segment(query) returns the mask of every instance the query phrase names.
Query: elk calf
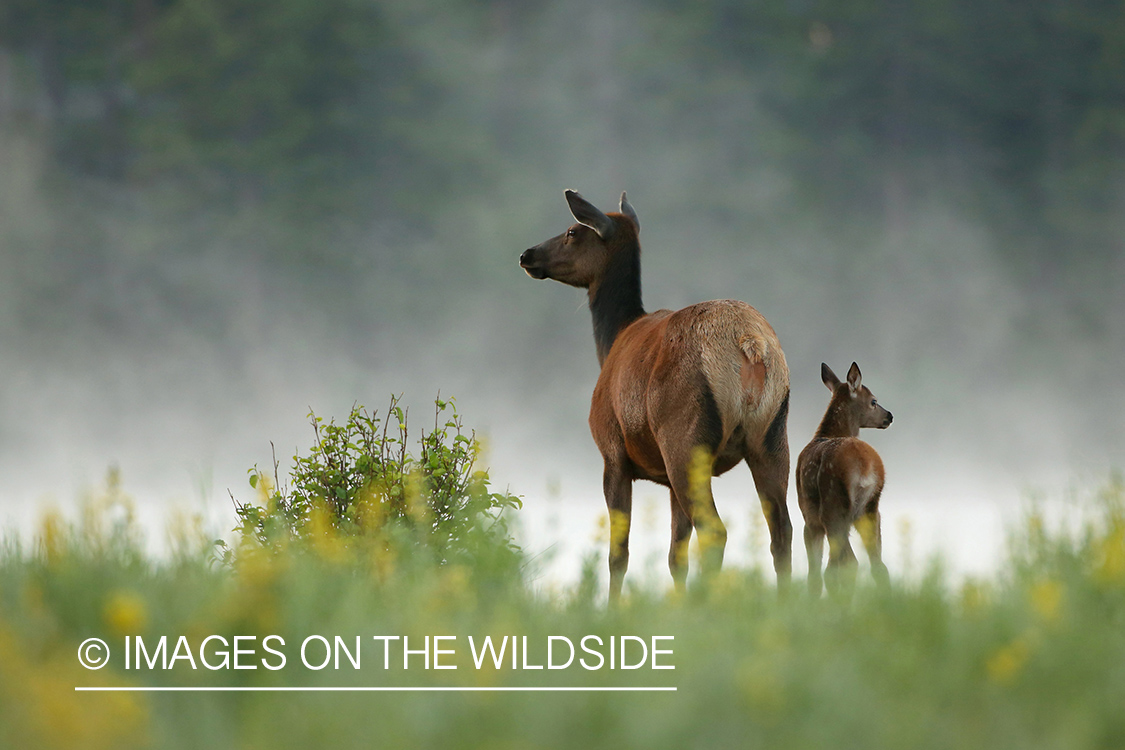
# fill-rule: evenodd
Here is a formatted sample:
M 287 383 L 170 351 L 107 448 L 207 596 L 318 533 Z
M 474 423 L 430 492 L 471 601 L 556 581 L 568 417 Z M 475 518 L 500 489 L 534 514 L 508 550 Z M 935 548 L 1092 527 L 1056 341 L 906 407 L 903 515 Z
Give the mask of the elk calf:
M 824 539 L 828 538 L 829 558 L 826 576 L 829 594 L 848 597 L 854 584 L 856 559 L 848 539 L 851 527 L 856 526 L 869 558 L 873 577 L 880 586 L 889 583 L 887 568 L 881 559 L 881 536 L 878 504 L 884 484 L 884 468 L 877 451 L 856 436 L 862 427 L 884 429 L 892 423 L 892 414 L 881 407 L 869 389 L 861 384 L 861 372 L 853 361 L 845 382 L 841 382 L 827 364 L 822 363 L 821 378 L 832 394 L 828 408 L 813 439 L 798 456 L 796 480 L 799 504 L 805 520 L 804 535 L 809 564 L 808 583 L 811 595 L 819 597 L 823 586 L 821 568 Z
M 641 303 L 639 219 L 622 192 L 618 212 L 605 214 L 572 190 L 564 194 L 576 223 L 559 235 L 523 252 L 519 265 L 534 279 L 548 278 L 587 290 L 601 372 L 592 397 L 589 425 L 604 461 L 603 488 L 610 517 L 611 539 L 609 557 L 611 603 L 619 596 L 629 557 L 629 532 L 633 480 L 647 479 L 669 488 L 672 514 L 669 567 L 677 589 L 682 589 L 688 572 L 687 546 L 693 527 L 700 541 L 704 572 L 712 572 L 721 566 L 727 532 L 715 509 L 710 480 L 743 461 L 749 464 L 771 535 L 771 549 L 780 586 L 789 580 L 792 530 L 786 505 L 789 459 L 786 427 L 789 401 L 789 372 L 777 335 L 763 316 L 750 305 L 728 299 L 701 303 L 675 311 L 646 312 Z

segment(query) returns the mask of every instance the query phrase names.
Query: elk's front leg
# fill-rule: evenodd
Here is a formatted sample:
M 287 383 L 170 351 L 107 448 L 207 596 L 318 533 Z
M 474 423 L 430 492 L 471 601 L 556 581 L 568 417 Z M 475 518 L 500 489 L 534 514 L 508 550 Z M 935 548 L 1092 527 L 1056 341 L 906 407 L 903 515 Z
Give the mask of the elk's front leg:
M 628 564 L 629 556 L 629 538 L 631 518 L 632 479 L 622 464 L 606 459 L 603 477 L 603 486 L 609 518 L 610 543 L 608 560 L 610 575 L 609 602 L 614 604 L 619 598 Z

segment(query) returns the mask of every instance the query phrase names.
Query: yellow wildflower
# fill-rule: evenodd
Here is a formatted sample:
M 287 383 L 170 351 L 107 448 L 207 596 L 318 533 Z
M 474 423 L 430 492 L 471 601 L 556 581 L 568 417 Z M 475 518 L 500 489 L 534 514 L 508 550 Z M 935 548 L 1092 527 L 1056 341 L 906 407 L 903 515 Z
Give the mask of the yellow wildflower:
M 1051 580 L 1043 580 L 1032 586 L 1029 592 L 1029 599 L 1033 609 L 1042 619 L 1048 622 L 1055 622 L 1059 616 L 1064 590 L 1061 583 Z
M 40 526 L 40 532 L 38 536 L 39 544 L 49 566 L 57 565 L 63 558 L 66 552 L 66 534 L 65 523 L 60 512 L 55 509 L 50 509 L 44 513 Z
M 1019 637 L 996 651 L 988 659 L 985 665 L 988 676 L 991 681 L 1000 685 L 1010 685 L 1015 681 L 1026 664 L 1031 654 L 1030 643 L 1026 637 Z
M 63 649 L 56 655 L 40 658 L 29 656 L 35 652 L 0 624 L 0 664 L 4 665 L 4 679 L 0 679 L 0 723 L 4 728 L 0 735 L 13 741 L 13 747 L 44 748 L 84 748 L 114 750 L 150 746 L 148 731 L 149 717 L 143 699 L 128 693 L 110 692 L 92 693 L 76 692 L 73 687 L 89 683 L 91 674 L 79 666 L 70 648 Z M 111 671 L 98 672 L 95 682 L 102 685 L 121 684 Z
M 960 593 L 960 602 L 963 610 L 968 614 L 973 615 L 978 613 L 988 605 L 990 597 L 988 585 L 974 580 L 968 580 L 962 585 Z
M 785 686 L 776 667 L 771 661 L 755 659 L 746 662 L 739 671 L 737 681 L 743 697 L 756 721 L 769 726 L 777 722 L 787 703 Z
M 329 562 L 338 563 L 346 562 L 348 555 L 348 548 L 340 532 L 335 525 L 333 512 L 327 505 L 318 502 L 314 504 L 309 513 L 309 534 L 313 548 L 321 558 Z
M 1125 581 L 1125 524 L 1115 524 L 1100 542 L 1098 559 L 1093 572 L 1100 583 L 1119 583 Z
M 708 449 L 701 445 L 693 448 L 688 469 L 689 489 L 690 498 L 693 503 L 706 500 L 708 496 L 714 461 L 713 457 Z
M 109 631 L 115 636 L 120 637 L 142 634 L 147 624 L 148 618 L 144 600 L 134 591 L 119 591 L 110 596 L 103 608 L 103 618 Z
M 610 510 L 609 515 L 610 543 L 613 550 L 618 550 L 623 544 L 627 543 L 630 527 L 630 514 L 616 510 Z
M 597 522 L 595 531 L 593 537 L 594 542 L 601 544 L 603 544 L 609 541 L 609 519 L 605 516 L 599 516 Z

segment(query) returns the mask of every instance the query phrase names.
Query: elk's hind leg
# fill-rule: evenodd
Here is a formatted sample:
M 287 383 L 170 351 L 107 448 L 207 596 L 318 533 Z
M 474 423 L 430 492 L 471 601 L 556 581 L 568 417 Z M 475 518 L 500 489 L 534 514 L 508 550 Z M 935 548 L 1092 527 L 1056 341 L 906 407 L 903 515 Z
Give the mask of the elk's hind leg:
M 804 529 L 804 537 L 808 562 L 808 588 L 810 595 L 814 598 L 819 598 L 823 589 L 823 577 L 822 573 L 823 557 L 823 550 L 825 535 L 823 528 L 815 527 L 807 522 Z
M 674 496 L 687 502 L 681 503 L 681 508 L 689 518 L 691 524 L 696 531 L 701 554 L 701 569 L 704 575 L 710 575 L 721 570 L 727 537 L 727 531 L 717 512 L 711 489 L 711 469 L 713 461 L 709 452 L 703 447 L 694 449 L 692 459 L 673 462 L 665 460 L 669 470 L 669 478 Z
M 787 507 L 787 496 L 790 461 L 787 432 L 787 424 L 790 394 L 786 393 L 771 422 L 759 446 L 747 445 L 744 457 L 752 472 L 756 488 L 771 536 L 771 549 L 779 590 L 784 590 L 791 579 L 792 553 L 792 527 Z
M 878 506 L 879 492 L 876 492 L 872 500 L 868 503 L 866 511 L 856 520 L 855 527 L 859 533 L 870 562 L 872 576 L 878 586 L 885 588 L 889 586 L 889 573 L 887 567 L 881 559 L 881 522 Z
M 682 505 L 674 490 L 670 492 L 671 518 L 671 541 L 668 559 L 669 568 L 677 591 L 682 593 L 685 589 L 689 565 L 688 555 L 690 535 L 692 531 L 692 525 L 691 518 Z
M 784 587 L 791 580 L 792 552 L 792 526 L 786 502 L 789 470 L 789 457 L 787 445 L 782 445 L 779 450 L 747 455 L 746 462 L 750 468 L 771 538 L 770 548 L 779 587 Z
M 847 537 L 851 527 L 845 524 L 842 529 L 835 532 L 830 528 L 828 535 L 829 551 L 829 559 L 825 575 L 825 583 L 830 595 L 839 600 L 845 602 L 850 601 L 854 589 L 857 560 Z

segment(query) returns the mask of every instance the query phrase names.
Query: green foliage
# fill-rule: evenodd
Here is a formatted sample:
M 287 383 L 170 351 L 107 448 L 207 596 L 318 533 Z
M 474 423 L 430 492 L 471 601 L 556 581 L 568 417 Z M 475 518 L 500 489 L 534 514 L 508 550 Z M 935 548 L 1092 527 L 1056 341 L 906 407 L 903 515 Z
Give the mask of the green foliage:
M 197 533 L 195 551 L 173 560 L 145 556 L 128 515 L 117 517 L 121 493 L 107 491 L 75 526 L 51 515 L 32 548 L 0 547 L 0 745 L 19 748 L 248 746 L 279 748 L 380 743 L 414 747 L 711 747 L 1020 748 L 1114 748 L 1125 742 L 1123 665 L 1125 661 L 1125 485 L 1115 478 L 1099 494 L 1087 520 L 1066 532 L 1048 527 L 1034 515 L 1011 532 L 1012 555 L 995 577 L 955 584 L 935 569 L 920 581 L 897 580 L 888 592 L 861 586 L 850 606 L 806 598 L 800 586 L 780 600 L 763 570 L 729 571 L 683 599 L 666 590 L 630 586 L 620 608 L 608 612 L 592 594 L 591 568 L 576 588 L 549 599 L 532 593 L 526 577 L 491 578 L 472 565 L 402 564 L 382 574 L 344 558 L 242 545 L 227 566 L 214 566 Z M 527 636 L 534 665 L 549 635 L 580 636 L 673 635 L 673 671 L 475 669 L 467 655 L 466 636 Z M 283 670 L 191 669 L 184 661 L 169 669 L 124 670 L 119 651 L 125 635 L 173 639 L 183 633 L 197 650 L 204 636 L 282 636 L 291 659 Z M 75 685 L 269 687 L 450 686 L 459 687 L 672 685 L 676 693 L 380 693 L 243 693 L 235 701 L 191 694 L 75 694 Z M 457 635 L 457 670 L 423 669 L 420 655 L 404 670 L 400 656 L 387 667 L 371 635 L 410 635 L 412 649 L 424 635 Z M 311 634 L 366 640 L 362 668 L 303 669 L 296 651 Z M 83 670 L 74 662 L 77 645 L 88 637 L 106 638 L 119 657 L 97 673 Z
M 362 539 L 384 545 L 405 539 L 433 553 L 442 562 L 481 555 L 486 549 L 513 548 L 502 512 L 521 507 L 521 501 L 511 494 L 490 492 L 488 472 L 475 467 L 481 448 L 474 431 L 466 434 L 454 401 L 435 399 L 434 429 L 420 433 L 417 456 L 410 452 L 406 411 L 393 396 L 383 419 L 357 404 L 342 425 L 309 414 L 316 440 L 306 455 L 296 455 L 287 485 L 279 481 L 276 461 L 272 481 L 255 467 L 250 472 L 250 486 L 260 491 L 265 506 L 235 502 L 242 535 L 274 550 L 293 540 L 314 542 L 327 540 L 353 546 Z

